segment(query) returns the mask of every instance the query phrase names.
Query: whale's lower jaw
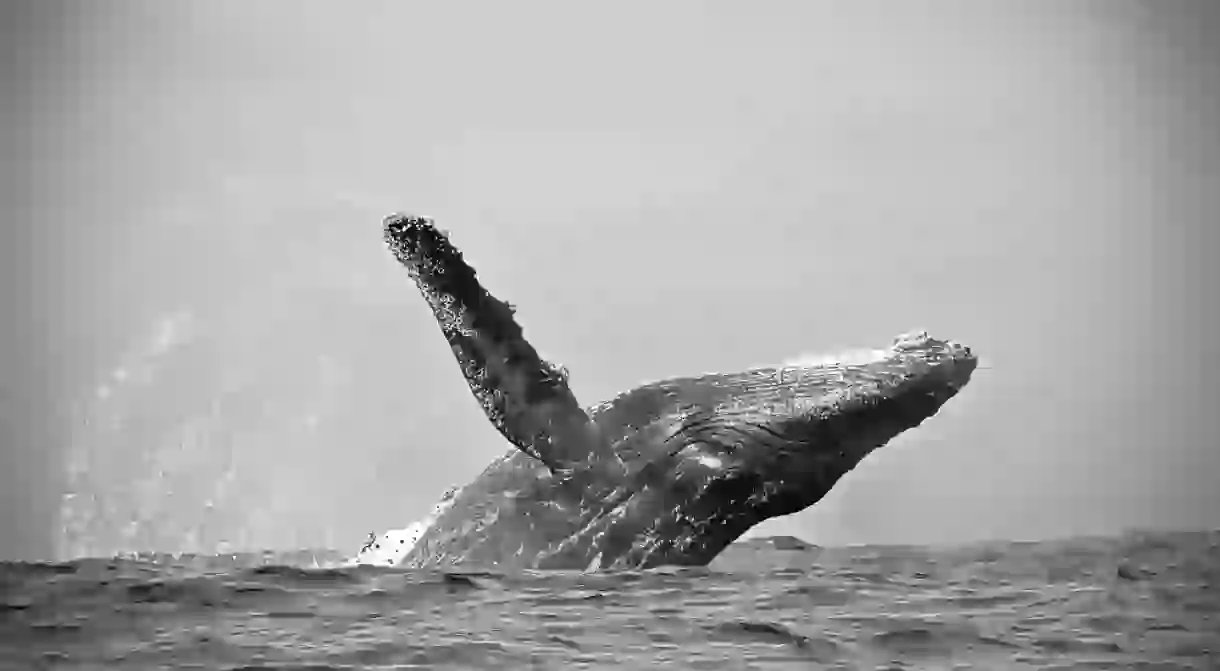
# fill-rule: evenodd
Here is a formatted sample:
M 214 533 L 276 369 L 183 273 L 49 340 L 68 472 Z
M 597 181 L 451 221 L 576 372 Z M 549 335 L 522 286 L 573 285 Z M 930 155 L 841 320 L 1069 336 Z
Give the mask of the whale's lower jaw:
M 464 565 L 487 567 L 584 570 L 645 568 L 666 564 L 703 565 L 758 522 L 812 506 L 871 451 L 933 415 L 968 382 L 978 361 L 968 348 L 921 333 L 900 336 L 869 360 L 759 369 L 650 383 L 584 410 L 576 403 L 565 379 L 526 342 L 509 306 L 491 296 L 446 237 L 426 219 L 402 215 L 386 219 L 385 238 L 427 300 L 477 401 L 493 424 L 516 449 L 494 462 L 426 521 L 417 540 L 397 558 L 402 566 L 419 568 Z

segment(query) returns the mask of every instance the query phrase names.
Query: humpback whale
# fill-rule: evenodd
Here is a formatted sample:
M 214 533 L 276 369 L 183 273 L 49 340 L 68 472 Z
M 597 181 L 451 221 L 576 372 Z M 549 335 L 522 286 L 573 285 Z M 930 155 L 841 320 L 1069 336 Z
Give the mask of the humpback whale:
M 756 368 L 739 372 L 683 377 L 645 384 L 585 410 L 569 388 L 566 369 L 542 359 L 526 339 L 510 305 L 489 294 L 448 236 L 425 217 L 395 213 L 382 222 L 385 244 L 414 281 L 432 311 L 478 404 L 511 447 L 466 486 L 450 490 L 422 524 L 385 537 L 397 545 L 386 554 L 364 551 L 375 562 L 413 568 L 464 566 L 509 569 L 621 570 L 670 565 L 704 565 L 753 526 L 766 519 L 798 512 L 816 503 L 870 452 L 933 415 L 968 382 L 978 360 L 968 347 L 919 332 L 904 334 L 862 360 Z

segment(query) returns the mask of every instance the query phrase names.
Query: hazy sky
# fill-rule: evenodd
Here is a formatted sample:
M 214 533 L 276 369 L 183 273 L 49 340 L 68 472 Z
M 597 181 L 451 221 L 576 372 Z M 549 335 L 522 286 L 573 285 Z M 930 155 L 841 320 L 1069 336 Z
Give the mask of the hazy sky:
M 925 542 L 1117 532 L 1127 527 L 1220 528 L 1217 312 L 1204 287 L 1220 285 L 1212 263 L 1220 247 L 1220 6 L 1209 1 L 841 2 L 545 2 L 4 2 L 0 274 L 0 559 L 48 557 L 76 546 L 101 551 L 136 542 L 166 550 L 334 544 L 355 550 L 368 531 L 406 525 L 425 512 L 449 483 L 464 483 L 506 447 L 470 396 L 425 303 L 380 243 L 380 218 L 399 209 L 435 216 L 496 295 L 513 303 L 532 343 L 571 370 L 574 391 L 586 406 L 651 379 L 776 362 L 802 353 L 878 345 L 913 327 L 972 346 L 988 367 L 935 418 L 874 454 L 813 510 L 759 527 L 824 543 Z M 98 497 L 75 500 L 71 521 L 59 511 L 65 489 Z

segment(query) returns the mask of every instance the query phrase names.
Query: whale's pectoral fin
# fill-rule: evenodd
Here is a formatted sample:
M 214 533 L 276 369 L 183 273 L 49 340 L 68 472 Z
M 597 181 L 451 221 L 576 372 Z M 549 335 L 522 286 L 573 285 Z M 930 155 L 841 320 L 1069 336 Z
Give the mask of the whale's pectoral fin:
M 397 214 L 384 219 L 384 239 L 399 262 L 406 267 L 432 309 L 472 391 L 490 421 L 513 445 L 560 473 L 621 464 L 571 392 L 562 369 L 542 359 L 524 337 L 520 326 L 514 320 L 512 308 L 486 291 L 460 253 L 428 218 Z

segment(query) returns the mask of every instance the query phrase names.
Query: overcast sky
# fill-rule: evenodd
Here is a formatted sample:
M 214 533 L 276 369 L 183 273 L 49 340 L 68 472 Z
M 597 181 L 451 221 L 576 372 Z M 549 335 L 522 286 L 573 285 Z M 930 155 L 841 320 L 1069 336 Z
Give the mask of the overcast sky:
M 575 393 L 587 406 L 648 380 L 780 361 L 804 353 L 881 345 L 912 327 L 971 345 L 987 367 L 941 414 L 874 454 L 814 509 L 756 528 L 825 543 L 931 543 L 1117 532 L 1129 527 L 1220 528 L 1218 385 L 1214 258 L 1220 249 L 1220 13 L 1214 3 L 1105 1 L 775 2 L 460 3 L 243 1 L 62 3 L 4 2 L 0 274 L 0 559 L 47 558 L 57 553 L 333 545 L 354 550 L 369 531 L 408 525 L 451 483 L 465 483 L 506 447 L 469 394 L 425 303 L 380 243 L 380 218 L 397 209 L 435 216 L 496 295 L 513 303 L 532 343 L 570 369 Z

